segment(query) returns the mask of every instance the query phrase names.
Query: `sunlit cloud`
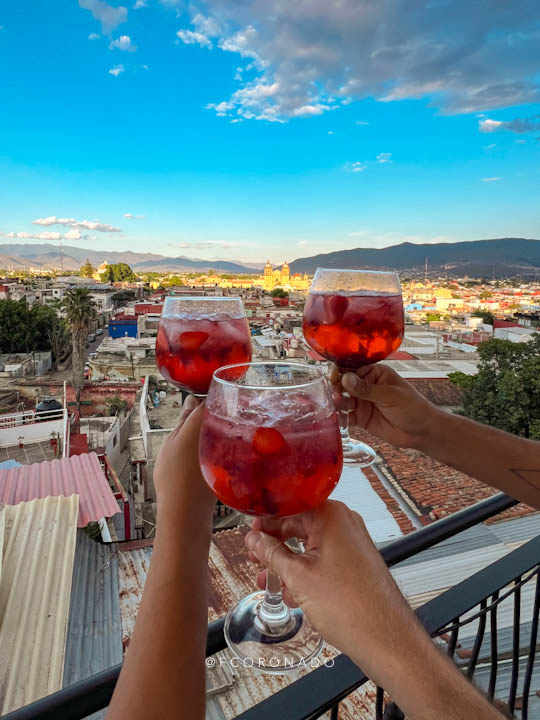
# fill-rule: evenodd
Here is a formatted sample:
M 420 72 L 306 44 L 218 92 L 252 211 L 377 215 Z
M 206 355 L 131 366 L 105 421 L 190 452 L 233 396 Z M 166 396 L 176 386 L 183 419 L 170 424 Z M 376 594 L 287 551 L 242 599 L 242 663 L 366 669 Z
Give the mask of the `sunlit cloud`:
M 498 176 L 492 176 L 494 177 L 490 177 L 482 178 L 482 182 L 486 183 L 490 183 L 497 182 L 503 179 L 502 177 Z
M 112 41 L 109 45 L 109 49 L 117 49 L 122 51 L 133 52 L 137 49 L 135 45 L 133 45 L 130 36 L 126 35 L 123 35 L 118 38 Z
M 347 162 L 344 166 L 344 168 L 347 172 L 358 173 L 364 172 L 367 168 L 367 166 L 364 162 L 356 161 L 354 162 Z
M 125 68 L 123 64 L 119 64 L 107 70 L 109 71 L 107 72 L 117 78 L 120 74 L 125 72 Z
M 100 232 L 121 232 L 120 228 L 98 221 L 91 221 L 85 220 L 79 221 L 74 218 L 62 218 L 54 216 L 47 216 L 49 217 L 39 218 L 33 221 L 33 224 L 44 226 L 61 225 L 78 229 L 87 229 Z
M 376 161 L 380 164 L 385 164 L 390 163 L 392 162 L 391 157 L 392 157 L 392 153 L 385 152 L 383 153 L 379 153 L 376 158 Z

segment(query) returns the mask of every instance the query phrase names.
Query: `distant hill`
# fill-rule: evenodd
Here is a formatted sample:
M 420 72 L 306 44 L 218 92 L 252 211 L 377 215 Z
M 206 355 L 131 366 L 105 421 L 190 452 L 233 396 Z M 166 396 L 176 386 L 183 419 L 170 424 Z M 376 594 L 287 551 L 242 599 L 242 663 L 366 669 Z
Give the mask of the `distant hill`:
M 204 272 L 213 269 L 226 273 L 243 274 L 258 274 L 259 270 L 240 263 L 224 261 L 211 261 L 200 259 L 192 259 L 184 257 L 173 258 L 151 253 L 138 253 L 130 251 L 99 251 L 73 246 L 63 246 L 63 266 L 65 270 L 79 269 L 87 259 L 96 267 L 105 261 L 112 263 L 126 262 L 136 271 Z M 0 267 L 12 267 L 17 268 L 34 267 L 48 269 L 60 268 L 62 263 L 58 246 L 47 243 L 40 244 L 30 243 L 26 244 L 0 244 Z
M 313 274 L 317 267 L 340 268 L 391 269 L 413 271 L 423 270 L 427 258 L 429 271 L 446 271 L 452 275 L 489 276 L 493 274 L 497 276 L 519 274 L 533 274 L 540 269 L 540 240 L 519 238 L 501 238 L 453 243 L 423 244 L 404 243 L 381 249 L 361 248 L 339 251 L 298 259 L 289 264 L 291 273 L 304 273 Z

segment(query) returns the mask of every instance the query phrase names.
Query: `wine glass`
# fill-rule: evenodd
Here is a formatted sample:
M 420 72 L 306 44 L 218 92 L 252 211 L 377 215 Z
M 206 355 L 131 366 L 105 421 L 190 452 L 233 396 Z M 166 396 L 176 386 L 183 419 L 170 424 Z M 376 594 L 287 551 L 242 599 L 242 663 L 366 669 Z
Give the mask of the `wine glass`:
M 205 480 L 221 502 L 249 515 L 274 518 L 294 515 L 318 506 L 329 496 L 339 480 L 343 460 L 339 426 L 329 384 L 320 368 L 297 363 L 259 362 L 222 368 L 215 372 L 206 401 L 200 439 L 200 463 Z M 245 664 L 265 671 L 279 673 L 296 668 L 316 656 L 321 650 L 323 641 L 299 608 L 290 609 L 283 601 L 279 576 L 268 570 L 266 591 L 255 592 L 242 599 L 227 615 L 224 629 L 227 642 L 232 652 Z
M 199 396 L 205 396 L 209 388 L 213 372 L 224 365 L 251 361 L 251 345 L 250 334 L 241 298 L 237 297 L 177 297 L 171 296 L 166 298 L 161 317 L 156 343 L 156 365 L 167 381 L 184 390 L 190 391 Z
M 397 273 L 391 272 L 317 268 L 305 306 L 303 318 L 303 332 L 306 341 L 316 352 L 335 363 L 341 371 L 354 371 L 363 366 L 379 362 L 398 349 L 403 339 L 404 319 L 400 282 Z M 343 411 L 339 414 L 345 460 L 366 467 L 372 464 L 376 457 L 375 451 L 368 445 L 350 437 L 349 430 L 349 412 Z

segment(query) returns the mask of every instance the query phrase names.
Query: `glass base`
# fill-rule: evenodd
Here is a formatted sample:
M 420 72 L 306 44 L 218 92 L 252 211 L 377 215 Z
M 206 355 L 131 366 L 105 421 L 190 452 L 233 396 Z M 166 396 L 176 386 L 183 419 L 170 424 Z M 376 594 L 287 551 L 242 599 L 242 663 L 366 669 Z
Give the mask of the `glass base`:
M 264 672 L 282 674 L 300 667 L 304 667 L 314 658 L 318 656 L 323 646 L 323 640 L 319 633 L 312 627 L 302 611 L 298 608 L 290 608 L 290 618 L 284 623 L 273 624 L 263 622 L 260 618 L 258 612 L 264 598 L 264 590 L 245 596 L 226 616 L 224 628 L 225 638 L 230 649 L 243 667 L 259 669 Z
M 343 445 L 343 454 L 344 462 L 349 463 L 354 463 L 362 467 L 369 467 L 376 461 L 376 451 L 367 444 L 349 437 L 342 437 Z

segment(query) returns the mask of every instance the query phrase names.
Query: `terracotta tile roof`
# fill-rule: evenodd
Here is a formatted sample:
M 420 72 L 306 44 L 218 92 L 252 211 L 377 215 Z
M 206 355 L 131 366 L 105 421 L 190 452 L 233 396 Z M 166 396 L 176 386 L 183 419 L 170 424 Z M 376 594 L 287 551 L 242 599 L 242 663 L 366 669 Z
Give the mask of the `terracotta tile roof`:
M 398 448 L 375 437 L 364 431 L 356 430 L 351 434 L 373 446 L 382 458 L 386 469 L 397 489 L 407 497 L 422 523 L 426 524 L 462 509 L 494 494 L 497 490 L 425 455 L 418 451 Z M 369 473 L 370 482 L 386 504 L 404 533 L 411 531 L 413 527 L 395 501 L 388 492 L 373 480 L 373 473 Z M 537 511 L 527 505 L 520 504 L 491 519 L 492 522 L 505 518 L 524 516 Z
M 434 379 L 430 378 L 415 378 L 408 381 L 423 395 L 431 402 L 437 406 L 450 407 L 460 407 L 462 404 L 462 393 L 460 389 L 451 383 L 448 378 L 438 378 Z

